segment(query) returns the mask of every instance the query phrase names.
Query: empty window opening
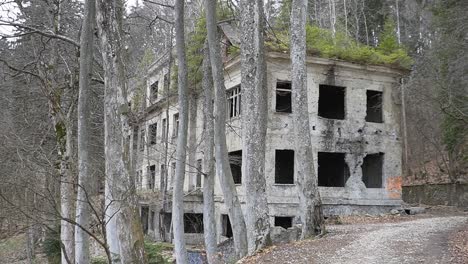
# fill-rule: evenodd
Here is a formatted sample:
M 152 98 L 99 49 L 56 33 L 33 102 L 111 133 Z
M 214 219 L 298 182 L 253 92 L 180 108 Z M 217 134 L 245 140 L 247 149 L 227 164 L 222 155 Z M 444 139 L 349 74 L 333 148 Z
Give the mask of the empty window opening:
M 161 164 L 160 169 L 161 167 L 160 174 L 160 190 L 163 190 L 164 188 L 164 183 L 167 178 L 167 169 L 165 164 Z
M 161 137 L 162 142 L 165 142 L 167 139 L 167 119 L 165 118 L 162 120 Z
M 157 130 L 157 123 L 154 123 L 149 126 L 149 140 L 151 145 L 152 145 L 156 144 Z
M 173 136 L 175 139 L 178 135 L 179 125 L 179 114 L 177 113 L 173 115 Z
M 133 151 L 135 152 L 137 150 L 138 146 L 138 135 L 139 127 L 137 126 L 133 128 Z
M 238 85 L 233 88 L 229 89 L 227 92 L 227 98 L 228 102 L 227 103 L 227 110 L 228 118 L 231 118 L 239 116 L 241 112 L 241 87 L 242 86 Z
M 232 227 L 230 221 L 229 216 L 225 214 L 223 214 L 222 217 L 221 222 L 222 220 L 222 233 L 221 235 L 228 238 L 232 238 L 233 236 Z
M 160 215 L 160 222 L 164 224 L 162 226 L 165 232 L 169 232 L 172 226 L 172 215 L 171 213 L 161 212 Z
M 142 171 L 140 170 L 139 169 L 136 173 L 136 184 L 137 188 L 141 189 L 142 187 Z
M 155 165 L 150 165 L 148 169 L 148 189 L 152 190 L 153 188 L 154 190 L 155 178 L 155 173 L 156 173 L 155 169 Z
M 383 123 L 382 106 L 382 97 L 383 93 L 378 91 L 374 91 L 368 90 L 366 92 L 367 99 L 366 116 L 365 120 L 368 122 L 381 123 Z
M 364 158 L 362 166 L 361 165 L 362 171 L 362 179 L 364 183 L 367 188 L 382 188 L 382 175 L 383 161 L 384 153 L 378 153 L 376 154 L 369 154 Z
M 291 94 L 291 82 L 289 81 L 277 81 L 276 86 L 276 112 L 292 113 Z
M 144 234 L 147 234 L 148 232 L 148 223 L 149 211 L 149 207 L 145 206 L 142 206 L 141 209 L 141 221 Z
M 158 95 L 159 83 L 160 82 L 156 81 L 152 84 L 151 84 L 150 88 L 150 92 L 151 100 L 154 100 L 158 98 Z
M 242 174 L 241 170 L 242 164 L 242 150 L 237 151 L 229 152 L 229 159 L 231 170 L 231 171 L 234 181 L 235 184 L 242 184 Z
M 318 115 L 325 118 L 334 119 L 339 119 L 341 120 L 345 118 L 345 87 L 341 87 L 328 85 L 319 85 L 319 98 Z
M 203 233 L 203 214 L 193 213 L 185 213 L 184 216 L 184 233 Z
M 202 186 L 202 159 L 198 159 L 200 160 L 197 160 L 197 165 L 196 169 L 197 167 L 196 178 L 196 187 L 198 187 L 198 188 Z
M 346 182 L 349 177 L 349 169 L 345 161 L 345 153 L 318 152 L 318 185 L 326 187 L 344 187 Z
M 150 225 L 150 230 L 154 231 L 155 227 L 155 211 L 153 211 L 151 210 L 150 214 L 150 218 L 149 222 L 150 220 L 149 227 Z
M 145 145 L 145 129 L 142 129 L 140 132 L 140 151 L 144 151 Z
M 275 183 L 280 184 L 294 184 L 294 150 L 275 150 Z
M 282 217 L 276 216 L 274 219 L 274 225 L 282 227 L 286 229 L 292 227 L 292 223 L 293 217 L 288 217 L 280 216 Z

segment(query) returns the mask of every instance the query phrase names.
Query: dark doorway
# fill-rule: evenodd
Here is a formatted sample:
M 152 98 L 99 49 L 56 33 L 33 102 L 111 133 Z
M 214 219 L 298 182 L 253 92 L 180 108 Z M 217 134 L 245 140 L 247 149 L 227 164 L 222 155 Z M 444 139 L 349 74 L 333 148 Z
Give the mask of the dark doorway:
M 225 214 L 223 214 L 221 219 L 222 223 L 222 234 L 220 235 L 230 238 L 234 237 L 233 236 L 232 227 L 230 221 L 229 216 Z
M 184 216 L 184 233 L 203 233 L 203 214 L 195 213 L 185 213 Z
M 364 158 L 362 166 L 361 165 L 362 171 L 362 179 L 364 183 L 367 188 L 382 188 L 382 175 L 383 161 L 384 153 L 378 153 L 376 154 L 369 154 Z
M 142 206 L 141 209 L 141 221 L 144 234 L 147 234 L 148 232 L 148 225 L 149 211 L 149 207 L 147 206 Z

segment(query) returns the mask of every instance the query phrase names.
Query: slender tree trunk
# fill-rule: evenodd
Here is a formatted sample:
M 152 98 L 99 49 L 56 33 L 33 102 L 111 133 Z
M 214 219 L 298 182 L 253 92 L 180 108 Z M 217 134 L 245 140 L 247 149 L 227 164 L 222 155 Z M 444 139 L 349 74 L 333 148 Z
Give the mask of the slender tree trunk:
M 306 29 L 307 0 L 293 0 L 291 18 L 291 60 L 292 70 L 293 116 L 295 139 L 295 151 L 297 171 L 297 183 L 299 195 L 299 203 L 302 226 L 301 238 L 306 238 L 321 234 L 325 231 L 320 197 L 317 185 L 317 177 L 315 173 L 310 131 L 309 120 L 307 88 L 306 46 Z
M 216 166 L 216 172 L 219 177 L 221 187 L 223 191 L 225 204 L 228 210 L 228 214 L 232 225 L 235 250 L 238 257 L 244 257 L 247 253 L 247 244 L 246 227 L 240 203 L 232 175 L 229 161 L 226 140 L 225 124 L 226 120 L 226 91 L 224 83 L 223 66 L 220 51 L 220 46 L 217 31 L 216 17 L 215 16 L 216 4 L 215 0 L 206 0 L 205 4 L 207 32 L 213 78 L 213 82 L 215 86 L 215 125 L 214 129 Z
M 184 190 L 183 190 L 185 174 L 186 160 L 188 128 L 188 98 L 187 75 L 187 67 L 185 50 L 184 13 L 184 0 L 175 0 L 175 14 L 176 48 L 178 64 L 178 90 L 179 112 L 180 123 L 179 124 L 178 137 L 176 151 L 176 167 L 175 178 L 173 184 L 173 196 L 172 217 L 174 237 L 175 255 L 178 264 L 183 264 L 188 263 L 184 233 L 184 224 L 183 220 L 184 212 L 183 202 Z
M 80 42 L 80 56 L 79 60 L 80 64 L 79 83 L 78 114 L 78 186 L 76 210 L 76 222 L 84 228 L 89 230 L 90 224 L 90 206 L 89 206 L 93 181 L 90 168 L 93 161 L 90 158 L 91 144 L 90 146 L 91 120 L 91 100 L 90 96 L 91 92 L 90 82 L 91 78 L 93 61 L 94 30 L 95 18 L 95 0 L 86 0 Z M 81 228 L 77 227 L 75 230 L 75 263 L 80 264 L 90 263 L 89 240 L 89 235 Z
M 214 178 L 215 174 L 214 159 L 214 128 L 213 105 L 213 80 L 210 61 L 208 45 L 206 41 L 204 50 L 203 71 L 204 75 L 203 76 L 202 85 L 204 93 L 204 103 L 203 107 L 204 115 L 204 156 L 203 169 L 204 173 L 203 192 L 203 198 L 204 206 L 203 213 L 204 233 L 205 245 L 208 263 L 211 264 L 222 263 L 222 262 L 217 254 L 217 241 L 215 215 L 214 196 Z
M 397 35 L 398 44 L 401 44 L 401 37 L 400 26 L 400 22 L 399 5 L 399 0 L 395 0 L 396 15 L 397 25 L 396 33 Z
M 143 234 L 137 208 L 137 200 L 134 180 L 131 176 L 130 169 L 130 156 L 129 143 L 126 136 L 129 132 L 128 118 L 127 85 L 124 62 L 124 49 L 122 23 L 124 8 L 123 2 L 119 0 L 111 1 L 97 0 L 97 22 L 100 38 L 100 43 L 103 60 L 105 96 L 104 111 L 105 163 L 106 176 L 105 183 L 106 232 L 113 263 L 146 263 L 144 248 Z
M 269 213 L 266 192 L 265 167 L 265 146 L 267 114 L 266 65 L 264 51 L 263 29 L 264 29 L 263 1 L 259 0 L 255 1 L 246 0 L 241 2 L 241 32 L 243 32 L 241 40 L 241 78 L 242 100 L 242 147 L 242 173 L 245 180 L 247 208 L 246 214 L 248 249 L 249 254 L 253 254 L 256 251 L 270 244 L 270 230 Z
M 66 134 L 64 136 L 65 142 L 62 142 L 62 147 L 64 147 L 64 151 L 61 156 L 61 180 L 60 185 L 61 207 L 61 217 L 71 220 L 74 220 L 74 201 L 75 197 L 74 180 L 73 172 L 71 167 L 73 166 L 72 147 L 73 143 L 72 130 L 70 120 L 67 120 L 63 126 Z M 74 261 L 74 225 L 68 221 L 62 219 L 61 224 L 61 242 L 63 243 L 62 254 L 62 263 L 69 263 L 69 261 Z

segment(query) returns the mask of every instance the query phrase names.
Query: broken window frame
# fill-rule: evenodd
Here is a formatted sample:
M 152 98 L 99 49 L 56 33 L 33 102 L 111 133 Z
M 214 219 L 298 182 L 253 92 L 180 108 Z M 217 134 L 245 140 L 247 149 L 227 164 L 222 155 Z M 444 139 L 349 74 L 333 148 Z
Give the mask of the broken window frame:
M 287 114 L 292 113 L 292 85 L 291 81 L 280 80 L 276 80 L 276 89 L 275 93 L 276 97 L 275 110 L 278 113 L 285 113 Z M 278 105 L 280 96 L 281 97 L 287 97 L 285 96 L 289 96 L 289 107 L 288 107 L 284 109 L 278 109 L 279 105 Z M 290 88 L 278 88 L 279 84 L 288 84 Z
M 227 99 L 227 109 L 226 113 L 227 115 L 227 119 L 231 119 L 240 116 L 241 112 L 241 88 L 240 84 L 231 88 L 226 91 Z

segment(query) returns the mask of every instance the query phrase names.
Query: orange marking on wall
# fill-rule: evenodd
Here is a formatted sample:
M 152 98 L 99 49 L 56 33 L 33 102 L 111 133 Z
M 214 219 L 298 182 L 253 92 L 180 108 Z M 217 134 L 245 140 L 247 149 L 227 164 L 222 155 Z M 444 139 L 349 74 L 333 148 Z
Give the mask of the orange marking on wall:
M 402 186 L 402 177 L 400 176 L 393 176 L 395 177 L 391 177 L 387 178 L 386 189 L 387 189 L 389 198 L 396 199 L 397 199 L 401 198 Z

